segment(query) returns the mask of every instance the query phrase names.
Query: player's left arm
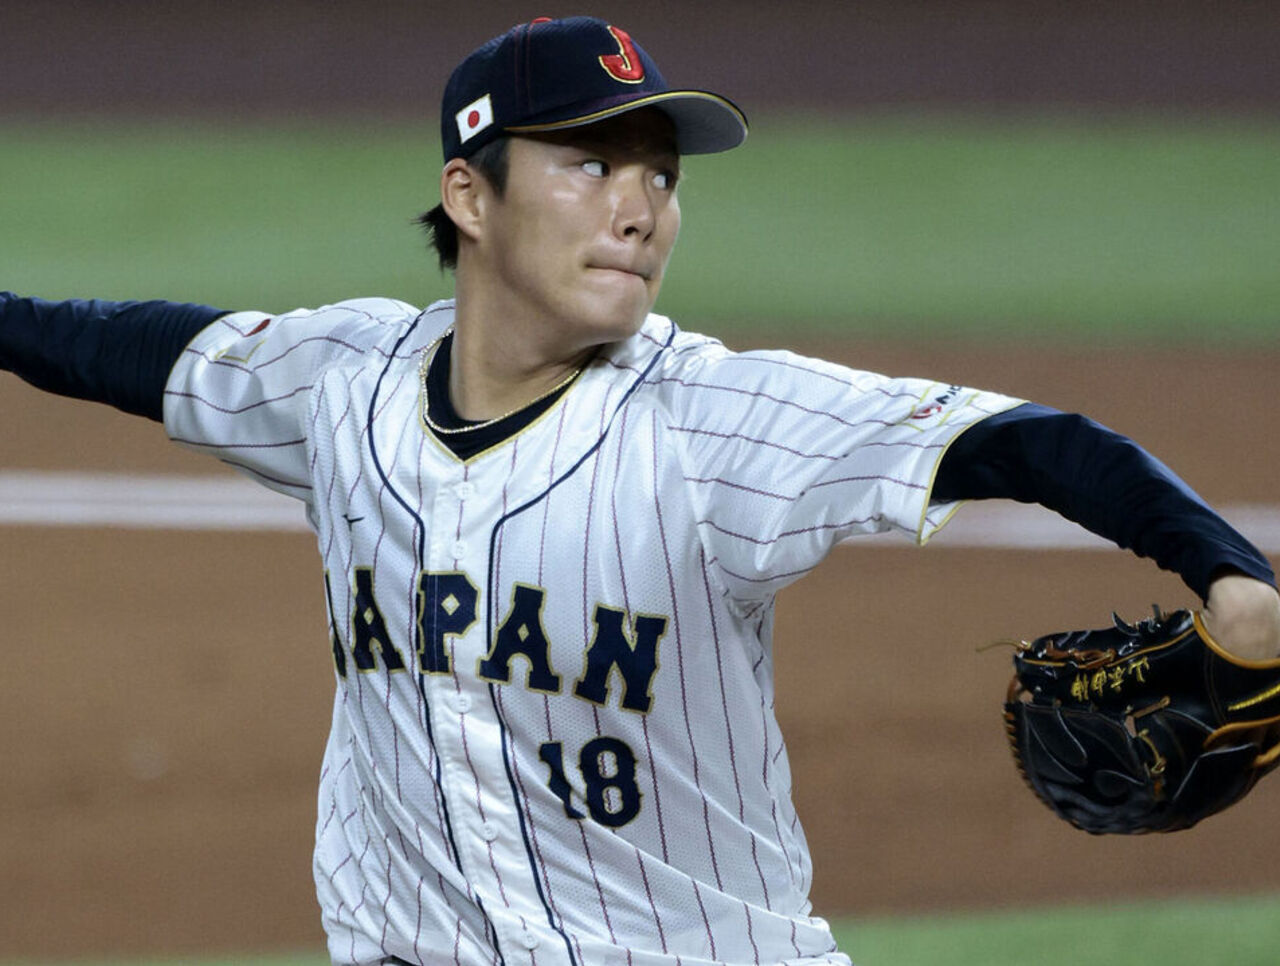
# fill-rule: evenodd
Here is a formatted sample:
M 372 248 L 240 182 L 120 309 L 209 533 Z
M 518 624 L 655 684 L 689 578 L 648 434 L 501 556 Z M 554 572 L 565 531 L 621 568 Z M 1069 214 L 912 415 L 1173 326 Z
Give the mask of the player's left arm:
M 948 448 L 937 471 L 932 496 L 935 501 L 1000 498 L 1040 504 L 1176 574 L 1205 602 L 1205 624 L 1223 646 L 1242 657 L 1264 658 L 1280 655 L 1280 601 L 1274 572 L 1265 556 L 1171 470 L 1132 441 L 1082 416 L 1028 403 L 987 418 L 964 431 Z
M 11 371 L 32 385 L 56 394 L 110 404 L 124 411 L 162 422 L 165 383 L 175 362 L 195 335 L 228 311 L 204 305 L 163 301 L 45 300 L 0 292 L 0 369 Z

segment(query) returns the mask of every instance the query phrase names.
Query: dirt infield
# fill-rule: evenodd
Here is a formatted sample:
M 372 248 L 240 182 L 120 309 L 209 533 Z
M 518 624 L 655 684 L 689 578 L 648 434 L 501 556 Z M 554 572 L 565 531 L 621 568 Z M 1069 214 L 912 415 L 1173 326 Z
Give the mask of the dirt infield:
M 0 789 L 0 957 L 320 947 L 321 939 L 308 869 L 316 777 L 328 719 L 332 680 L 317 555 L 307 535 L 185 533 L 5 527 L 0 609 L 7 619 L 6 694 L 0 708 L 7 777 Z M 1186 834 L 1130 840 L 1095 839 L 1063 827 L 1023 788 L 1008 757 L 999 716 L 1008 655 L 974 652 L 981 642 L 1098 620 L 1114 605 L 1141 613 L 1149 601 L 1186 601 L 1178 581 L 1122 553 L 970 551 L 906 547 L 839 549 L 822 568 L 780 598 L 777 640 L 780 713 L 795 769 L 798 804 L 816 860 L 815 903 L 822 914 L 956 908 L 1280 888 L 1280 850 L 1271 831 L 1280 782 L 1264 783 L 1246 803 Z M 827 346 L 827 355 L 865 368 L 945 376 L 1088 411 L 1143 440 L 1215 501 L 1273 501 L 1275 453 L 1250 449 L 1250 440 L 1280 438 L 1280 413 L 1258 400 L 1280 362 L 1280 353 L 1201 357 L 935 349 L 927 355 L 898 346 Z M 166 443 L 158 427 L 104 409 L 46 397 L 4 378 L 0 400 L 13 432 L 5 466 L 210 473 L 215 465 Z

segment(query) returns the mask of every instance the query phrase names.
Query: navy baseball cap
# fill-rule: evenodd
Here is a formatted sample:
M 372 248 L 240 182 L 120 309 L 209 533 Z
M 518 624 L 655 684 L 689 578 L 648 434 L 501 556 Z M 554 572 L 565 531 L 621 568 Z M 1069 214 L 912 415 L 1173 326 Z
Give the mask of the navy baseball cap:
M 465 158 L 503 134 L 531 134 L 585 125 L 649 105 L 662 111 L 673 120 L 680 154 L 715 153 L 741 145 L 748 131 L 744 113 L 727 98 L 702 90 L 671 90 L 651 58 L 623 29 L 589 16 L 562 19 L 539 18 L 517 26 L 474 51 L 453 71 L 444 93 L 441 122 L 444 159 Z

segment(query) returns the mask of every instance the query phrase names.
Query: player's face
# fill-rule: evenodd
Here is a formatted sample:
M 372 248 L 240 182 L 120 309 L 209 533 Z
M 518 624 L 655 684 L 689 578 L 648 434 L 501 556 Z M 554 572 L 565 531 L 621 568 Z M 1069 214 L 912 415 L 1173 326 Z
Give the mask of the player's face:
M 512 138 L 505 195 L 489 208 L 482 244 L 491 278 L 505 293 L 507 318 L 530 322 L 567 349 L 575 350 L 633 336 L 655 303 L 681 223 L 675 188 L 680 164 L 669 119 L 653 109 L 641 109 L 592 125 L 534 138 Z

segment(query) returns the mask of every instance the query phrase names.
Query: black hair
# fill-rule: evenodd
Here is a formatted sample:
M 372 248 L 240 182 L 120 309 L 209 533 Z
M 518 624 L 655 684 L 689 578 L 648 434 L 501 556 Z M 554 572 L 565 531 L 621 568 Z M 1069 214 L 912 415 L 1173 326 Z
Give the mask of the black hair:
M 456 269 L 458 252 L 458 239 L 457 228 L 445 211 L 442 204 L 438 204 L 413 220 L 427 232 L 430 245 L 437 253 L 441 270 Z M 488 181 L 498 196 L 502 197 L 506 188 L 509 169 L 509 136 L 501 136 L 478 149 L 467 161 Z

